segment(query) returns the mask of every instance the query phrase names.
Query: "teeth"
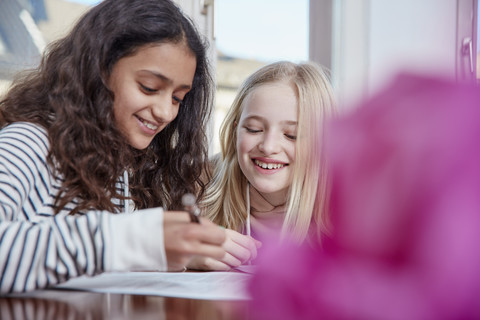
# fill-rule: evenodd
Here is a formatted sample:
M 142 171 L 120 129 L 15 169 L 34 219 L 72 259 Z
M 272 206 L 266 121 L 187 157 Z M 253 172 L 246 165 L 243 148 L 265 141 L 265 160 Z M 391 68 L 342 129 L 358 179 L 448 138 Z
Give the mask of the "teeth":
M 285 166 L 284 164 L 278 164 L 268 163 L 261 162 L 257 160 L 255 160 L 255 164 L 259 166 L 264 169 L 269 169 L 269 170 L 273 169 L 277 169 L 281 168 Z
M 142 119 L 139 120 L 148 128 L 152 130 L 157 130 L 158 128 L 158 126 L 156 126 Z

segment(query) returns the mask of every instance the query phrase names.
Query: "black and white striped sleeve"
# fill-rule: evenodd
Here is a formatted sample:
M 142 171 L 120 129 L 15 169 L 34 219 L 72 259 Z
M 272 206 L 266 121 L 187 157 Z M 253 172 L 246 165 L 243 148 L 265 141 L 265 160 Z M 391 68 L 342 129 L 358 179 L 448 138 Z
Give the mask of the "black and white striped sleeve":
M 52 176 L 47 164 L 48 141 L 46 133 L 39 127 L 31 124 L 19 123 L 0 130 L 0 295 L 13 292 L 21 292 L 53 286 L 74 277 L 82 275 L 93 275 L 105 271 L 153 270 L 166 271 L 167 265 L 163 235 L 163 210 L 159 208 L 143 210 L 128 214 L 114 214 L 103 211 L 91 211 L 81 215 L 71 216 L 66 211 L 53 216 L 52 202 L 58 190 L 54 185 Z
M 52 286 L 73 277 L 85 274 L 92 275 L 102 271 L 103 265 L 103 256 L 102 221 L 108 216 L 98 213 L 93 213 L 81 216 L 57 216 L 46 219 L 38 224 L 27 221 L 1 221 L 0 226 L 0 269 L 1 273 L 0 284 L 1 293 L 20 292 Z
M 47 287 L 81 274 L 94 274 L 100 272 L 103 268 L 104 243 L 102 226 L 109 217 L 106 212 L 90 212 L 83 216 L 49 215 L 49 204 L 52 192 L 50 172 L 46 163 L 48 145 L 45 132 L 35 125 L 29 124 L 15 124 L 3 129 L 0 133 L 0 287 L 0 293 L 18 292 Z

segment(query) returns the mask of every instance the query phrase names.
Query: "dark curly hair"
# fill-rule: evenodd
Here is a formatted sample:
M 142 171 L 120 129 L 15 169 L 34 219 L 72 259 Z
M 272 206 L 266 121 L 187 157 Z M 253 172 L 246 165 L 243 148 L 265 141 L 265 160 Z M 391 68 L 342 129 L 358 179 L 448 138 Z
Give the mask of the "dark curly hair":
M 130 171 L 130 185 L 132 197 L 138 209 L 160 206 L 172 210 L 181 209 L 181 196 L 188 191 L 202 196 L 205 187 L 200 177 L 208 156 L 206 128 L 211 112 L 213 83 L 206 54 L 207 43 L 199 34 L 191 20 L 170 0 L 104 0 L 85 14 L 66 37 L 51 44 L 48 48 L 38 68 L 24 73 L 15 80 L 9 92 L 0 103 L 0 127 L 19 121 L 33 122 L 46 128 L 51 146 L 48 161 L 62 177 L 62 186 L 56 200 L 56 213 L 73 200 L 78 198 L 79 204 L 72 214 L 93 208 L 115 212 L 120 209 L 112 202 L 112 198 L 125 199 L 115 185 L 125 169 Z M 176 119 L 157 135 L 146 150 L 136 150 L 131 147 L 116 126 L 113 111 L 114 93 L 106 86 L 113 67 L 119 59 L 135 54 L 139 48 L 147 45 L 185 42 L 195 56 L 197 62 L 192 88 L 182 102 Z

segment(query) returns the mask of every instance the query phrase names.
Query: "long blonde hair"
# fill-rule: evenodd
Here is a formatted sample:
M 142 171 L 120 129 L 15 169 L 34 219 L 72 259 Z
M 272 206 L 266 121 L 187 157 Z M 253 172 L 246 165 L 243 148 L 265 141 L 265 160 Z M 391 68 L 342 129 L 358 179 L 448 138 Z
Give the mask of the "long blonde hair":
M 213 176 L 207 188 L 206 195 L 202 203 L 204 213 L 209 219 L 222 226 L 239 231 L 244 228 L 247 215 L 246 200 L 246 186 L 248 182 L 240 168 L 236 150 L 236 142 L 237 138 L 236 127 L 244 108 L 244 100 L 253 90 L 264 84 L 281 81 L 290 83 L 297 95 L 298 103 L 298 122 L 296 150 L 296 159 L 293 174 L 293 180 L 290 188 L 286 206 L 286 213 L 281 233 L 288 234 L 294 239 L 301 242 L 308 236 L 312 222 L 316 227 L 316 232 L 319 237 L 328 231 L 329 222 L 328 215 L 329 181 L 322 149 L 325 123 L 335 112 L 336 107 L 333 91 L 326 71 L 320 66 L 311 62 L 297 64 L 285 61 L 280 61 L 260 68 L 245 80 L 240 89 L 220 128 L 221 157 L 213 160 Z

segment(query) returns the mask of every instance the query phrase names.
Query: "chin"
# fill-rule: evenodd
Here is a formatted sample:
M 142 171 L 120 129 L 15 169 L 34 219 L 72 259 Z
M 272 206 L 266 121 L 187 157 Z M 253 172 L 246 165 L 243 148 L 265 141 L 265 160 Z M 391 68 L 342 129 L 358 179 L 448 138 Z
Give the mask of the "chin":
M 151 143 L 145 144 L 147 143 L 131 143 L 130 145 L 134 148 L 138 150 L 142 150 L 147 149 L 150 144 Z
M 278 184 L 274 185 L 265 185 L 259 184 L 261 185 L 254 185 L 255 189 L 259 192 L 263 193 L 264 194 L 269 194 L 278 193 L 286 190 L 286 188 L 279 188 Z

